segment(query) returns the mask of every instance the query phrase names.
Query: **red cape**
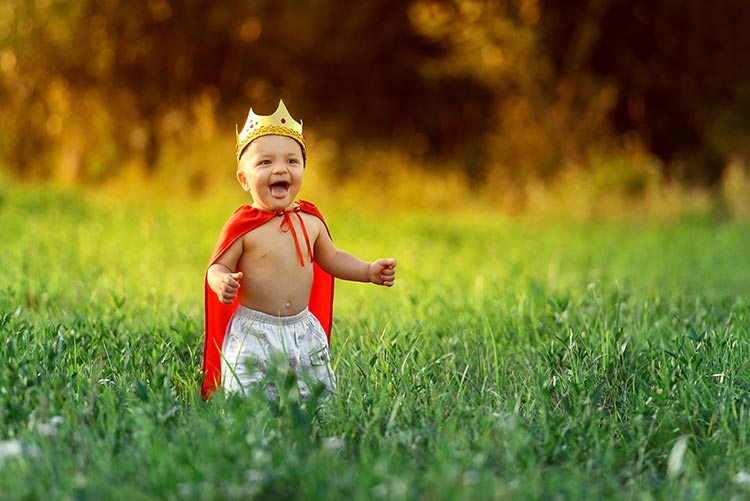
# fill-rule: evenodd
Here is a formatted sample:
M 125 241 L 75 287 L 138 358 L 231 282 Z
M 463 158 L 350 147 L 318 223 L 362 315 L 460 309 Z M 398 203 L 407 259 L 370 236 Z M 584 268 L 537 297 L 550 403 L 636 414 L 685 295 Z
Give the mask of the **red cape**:
M 203 358 L 203 372 L 204 378 L 201 389 L 201 394 L 204 399 L 209 398 L 219 386 L 221 381 L 221 350 L 229 320 L 239 304 L 237 297 L 232 304 L 221 303 L 214 291 L 210 289 L 206 275 L 204 287 L 205 291 L 205 336 Z M 234 212 L 221 231 L 218 242 L 210 262 L 209 267 L 227 250 L 236 239 L 264 224 L 276 216 L 276 212 L 266 212 L 245 204 Z M 314 262 L 314 278 L 309 303 L 309 309 L 320 322 L 330 341 L 333 304 L 333 277 L 324 271 Z M 315 216 L 325 223 L 321 213 L 311 202 L 299 201 L 298 205 L 301 211 Z

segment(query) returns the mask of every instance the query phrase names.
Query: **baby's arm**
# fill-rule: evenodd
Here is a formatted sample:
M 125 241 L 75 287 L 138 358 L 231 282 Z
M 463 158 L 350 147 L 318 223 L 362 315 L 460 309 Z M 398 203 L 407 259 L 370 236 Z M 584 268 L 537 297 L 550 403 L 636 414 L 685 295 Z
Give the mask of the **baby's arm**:
M 207 280 L 210 288 L 215 292 L 222 303 L 231 304 L 237 295 L 241 280 L 243 275 L 242 272 L 233 272 L 236 268 L 240 256 L 243 250 L 243 243 L 241 238 L 235 241 L 209 268 L 207 274 Z
M 330 238 L 325 228 L 321 228 L 314 245 L 315 260 L 323 270 L 337 278 L 353 281 L 369 282 L 389 287 L 394 284 L 395 276 L 396 260 L 392 258 L 380 259 L 370 263 L 361 260 L 347 252 L 337 249 Z

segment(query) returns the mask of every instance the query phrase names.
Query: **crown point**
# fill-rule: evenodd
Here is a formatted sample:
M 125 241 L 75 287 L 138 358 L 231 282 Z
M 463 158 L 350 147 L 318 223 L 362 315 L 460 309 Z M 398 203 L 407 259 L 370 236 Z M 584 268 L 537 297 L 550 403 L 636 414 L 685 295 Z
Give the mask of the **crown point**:
M 236 133 L 237 139 L 236 149 L 238 161 L 245 147 L 254 139 L 260 136 L 269 134 L 287 136 L 298 141 L 302 147 L 304 155 L 305 145 L 305 139 L 302 133 L 302 121 L 297 122 L 292 117 L 287 110 L 284 102 L 280 98 L 278 108 L 272 115 L 266 116 L 259 116 L 255 114 L 252 108 L 251 108 L 245 125 L 240 133 Z

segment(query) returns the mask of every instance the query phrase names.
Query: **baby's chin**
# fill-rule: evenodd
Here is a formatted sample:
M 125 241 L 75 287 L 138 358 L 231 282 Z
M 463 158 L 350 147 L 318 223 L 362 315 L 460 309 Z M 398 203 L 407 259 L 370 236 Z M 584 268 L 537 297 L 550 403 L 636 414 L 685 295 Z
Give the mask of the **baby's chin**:
M 295 205 L 293 198 L 288 201 L 278 200 L 262 200 L 254 199 L 252 206 L 267 212 L 284 211 L 293 209 Z

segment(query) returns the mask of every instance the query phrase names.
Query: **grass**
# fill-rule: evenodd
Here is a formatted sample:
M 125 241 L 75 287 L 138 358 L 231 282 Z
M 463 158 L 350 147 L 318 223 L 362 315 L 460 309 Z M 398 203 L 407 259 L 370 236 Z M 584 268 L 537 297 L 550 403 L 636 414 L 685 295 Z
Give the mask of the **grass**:
M 231 195 L 211 201 L 112 199 L 108 195 L 12 186 L 0 193 L 0 497 L 11 499 L 245 499 L 253 497 L 432 499 L 744 497 L 750 494 L 746 473 L 750 471 L 750 301 L 749 225 L 698 217 L 667 223 L 596 223 L 514 220 L 483 213 L 367 214 L 320 202 L 338 245 L 365 258 L 398 257 L 398 284 L 392 290 L 338 281 L 332 346 L 340 393 L 333 402 L 300 402 L 289 392 L 276 402 L 218 397 L 206 404 L 199 399 L 203 271 L 221 225 L 240 200 Z M 276 374 L 280 388 L 291 383 L 288 376 Z

